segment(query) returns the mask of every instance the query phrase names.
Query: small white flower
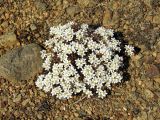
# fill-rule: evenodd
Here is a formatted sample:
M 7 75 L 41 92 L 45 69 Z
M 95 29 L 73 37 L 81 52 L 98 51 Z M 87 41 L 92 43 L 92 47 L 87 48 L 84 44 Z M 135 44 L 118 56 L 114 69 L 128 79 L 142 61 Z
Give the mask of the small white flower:
M 125 52 L 130 56 L 132 56 L 134 53 L 134 47 L 133 47 L 129 45 L 125 45 Z
M 82 30 L 86 31 L 88 28 L 88 24 L 82 24 L 81 26 Z
M 85 90 L 85 86 L 84 83 L 76 82 L 75 83 L 75 87 L 74 92 L 77 93 L 81 92 L 84 88 Z
M 107 29 L 106 32 L 110 37 L 113 37 L 114 35 L 114 31 L 111 29 Z
M 107 94 L 107 93 L 104 89 L 104 91 L 100 89 L 97 89 L 96 93 L 97 93 L 99 98 L 104 98 Z
M 84 45 L 80 44 L 79 43 L 77 50 L 77 54 L 81 56 L 84 56 L 86 51 L 88 50 L 86 49 L 85 49 Z
M 112 61 L 108 62 L 107 64 L 108 70 L 112 72 L 113 71 L 118 70 L 121 65 L 122 59 L 123 61 L 122 57 L 120 57 L 117 55 L 115 55 Z
M 75 60 L 76 64 L 76 65 L 78 68 L 82 68 L 83 66 L 84 64 L 85 66 L 86 60 L 82 58 L 80 59 Z
M 46 50 L 42 50 L 41 52 L 40 50 L 41 56 L 41 58 L 44 59 L 48 56 L 47 55 Z
M 43 87 L 43 90 L 46 92 L 48 92 L 52 89 L 52 85 L 49 84 L 49 85 Z
M 99 76 L 104 76 L 105 75 L 105 71 L 104 66 L 100 65 L 99 65 L 96 71 L 96 76 L 101 77 Z
M 92 40 L 90 40 L 90 42 L 89 40 L 87 44 L 89 49 L 91 50 L 95 50 L 97 46 L 96 47 L 97 43 Z
M 93 97 L 93 95 L 92 91 L 88 90 L 85 90 L 84 92 L 87 96 L 89 99 L 92 95 Z
M 120 47 L 118 46 L 120 46 L 120 42 L 114 38 L 111 38 L 111 41 L 107 41 L 108 47 L 113 50 L 120 51 Z
M 102 36 L 105 36 L 106 34 L 106 29 L 104 27 L 100 27 L 96 29 L 94 33 L 99 34 Z
M 110 82 L 113 83 L 119 83 L 122 79 L 122 75 L 118 74 L 120 73 L 112 72 L 111 76 L 110 77 Z
M 44 75 L 40 75 L 39 77 L 38 75 L 38 78 L 35 83 L 38 88 L 41 89 L 43 88 L 44 84 L 43 80 L 45 76 Z
M 92 54 L 89 55 L 89 60 L 88 60 L 91 64 L 96 65 L 100 63 L 100 61 L 96 56 L 96 55 L 92 53 Z
M 51 92 L 52 96 L 59 94 L 63 91 L 62 90 L 60 86 L 53 88 Z
M 43 64 L 42 63 L 42 67 L 46 70 L 50 70 L 51 66 L 51 59 L 52 55 L 50 54 L 49 56 L 48 54 Z
M 101 58 L 99 59 L 102 61 L 109 62 L 107 61 L 111 60 L 111 58 L 113 54 L 113 53 L 110 49 L 106 49 L 106 50 L 105 54 L 104 52 Z
M 82 70 L 83 75 L 86 76 L 86 77 L 94 74 L 94 71 L 91 65 L 85 65 L 85 66 Z
M 61 61 L 67 61 L 68 59 L 68 57 L 66 53 L 59 53 L 57 54 Z
M 47 40 L 44 42 L 45 46 L 49 47 L 47 48 L 52 48 L 53 46 L 54 40 L 52 39 L 48 39 L 50 40 Z
M 82 40 L 84 38 L 84 34 L 83 30 L 80 30 L 75 33 L 76 34 L 76 38 L 79 40 Z
M 63 53 L 68 54 L 70 54 L 75 51 L 72 47 L 71 45 L 66 45 L 62 46 Z M 74 50 L 74 51 L 73 52 L 73 50 Z

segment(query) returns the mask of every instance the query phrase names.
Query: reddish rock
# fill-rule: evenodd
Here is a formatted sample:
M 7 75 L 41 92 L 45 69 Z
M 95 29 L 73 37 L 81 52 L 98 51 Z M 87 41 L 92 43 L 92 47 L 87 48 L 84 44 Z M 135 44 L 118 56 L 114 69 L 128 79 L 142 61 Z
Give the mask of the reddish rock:
M 146 75 L 149 77 L 155 77 L 159 75 L 160 73 L 158 68 L 156 68 L 158 67 L 152 64 L 146 69 Z
M 151 55 L 147 56 L 143 56 L 145 57 L 143 58 L 145 63 L 149 64 L 153 63 L 154 59 L 155 58 Z
M 158 53 L 156 57 L 156 62 L 159 63 L 160 63 L 160 53 Z

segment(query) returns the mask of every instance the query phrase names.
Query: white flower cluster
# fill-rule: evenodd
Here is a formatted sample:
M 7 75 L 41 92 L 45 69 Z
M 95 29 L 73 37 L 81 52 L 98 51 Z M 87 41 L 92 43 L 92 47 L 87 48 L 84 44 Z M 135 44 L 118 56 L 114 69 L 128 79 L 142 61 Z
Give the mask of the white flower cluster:
M 123 64 L 123 57 L 116 53 L 121 51 L 121 46 L 120 48 L 121 42 L 115 39 L 113 30 L 109 29 L 105 29 L 104 27 L 100 27 L 95 30 L 90 31 L 88 24 L 83 24 L 80 26 L 73 22 L 69 22 L 69 23 L 50 28 L 50 39 L 44 42 L 46 49 L 41 51 L 41 56 L 44 61 L 42 66 L 46 72 L 44 74 L 39 76 L 35 83 L 38 88 L 42 89 L 46 92 L 51 92 L 52 95 L 60 99 L 68 99 L 75 95 L 79 93 L 83 93 L 90 97 L 94 94 L 97 94 L 99 98 L 104 98 L 107 94 L 106 88 L 110 89 L 112 83 L 116 83 L 121 82 L 122 78 L 122 73 L 119 69 Z M 133 55 L 133 46 L 125 45 L 127 55 Z

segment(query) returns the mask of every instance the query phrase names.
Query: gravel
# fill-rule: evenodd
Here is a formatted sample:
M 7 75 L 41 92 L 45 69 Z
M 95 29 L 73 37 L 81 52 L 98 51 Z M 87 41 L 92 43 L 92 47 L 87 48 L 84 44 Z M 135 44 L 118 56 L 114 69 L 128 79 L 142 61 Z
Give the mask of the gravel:
M 1 67 L 5 65 L 7 68 L 13 68 L 11 57 L 13 53 L 12 49 L 17 49 L 15 55 L 17 72 L 20 72 L 23 77 L 14 77 L 19 75 L 12 72 L 12 77 L 8 78 L 8 75 L 0 78 L 0 117 L 2 120 L 11 119 L 46 119 L 50 120 L 54 119 L 61 120 L 65 119 L 70 120 L 90 120 L 95 119 L 114 120 L 118 119 L 123 120 L 156 120 L 160 119 L 159 111 L 160 111 L 160 64 L 159 60 L 160 52 L 160 9 L 160 0 L 144 0 L 140 1 L 136 0 L 121 0 L 117 1 L 101 0 L 56 0 L 54 1 L 50 0 L 46 1 L 42 0 L 17 1 L 11 0 L 6 1 L 0 0 L 0 19 L 0 39 L 0 51 L 0 55 L 1 53 L 6 57 L 0 58 L 0 61 L 5 58 L 11 62 L 4 62 L 0 66 Z M 123 33 L 125 40 L 141 49 L 138 55 L 131 58 L 128 70 L 130 76 L 129 80 L 117 85 L 113 85 L 111 95 L 109 95 L 103 100 L 97 98 L 83 99 L 83 96 L 77 96 L 67 101 L 60 101 L 41 91 L 36 88 L 34 83 L 35 81 L 36 75 L 39 71 L 31 69 L 30 63 L 35 64 L 39 64 L 37 59 L 30 61 L 29 58 L 23 59 L 26 54 L 31 55 L 34 59 L 34 53 L 28 51 L 35 47 L 31 47 L 23 54 L 19 54 L 20 48 L 27 44 L 35 43 L 42 46 L 42 42 L 48 38 L 48 31 L 51 26 L 70 21 L 71 20 L 81 23 L 85 23 L 93 25 L 102 25 L 114 29 Z M 13 78 L 20 80 L 26 78 L 27 82 L 21 82 L 18 85 L 13 83 Z M 33 75 L 23 74 L 27 70 Z M 16 48 L 20 41 L 20 45 L 18 49 Z M 21 63 L 27 61 L 25 65 Z M 17 68 L 20 66 L 24 66 L 19 69 Z M 59 109 L 63 107 L 63 111 Z

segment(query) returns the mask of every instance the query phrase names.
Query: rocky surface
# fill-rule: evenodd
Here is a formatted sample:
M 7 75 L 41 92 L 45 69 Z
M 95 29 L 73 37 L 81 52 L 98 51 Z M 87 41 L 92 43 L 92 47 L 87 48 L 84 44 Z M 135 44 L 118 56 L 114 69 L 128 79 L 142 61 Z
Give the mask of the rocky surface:
M 118 85 L 113 86 L 111 94 L 107 98 L 102 100 L 95 98 L 87 99 L 81 95 L 67 101 L 60 101 L 50 96 L 35 88 L 34 81 L 33 79 L 28 80 L 25 84 L 15 85 L 3 78 L 0 79 L 0 117 L 2 120 L 11 119 L 27 119 L 70 120 L 90 120 L 94 119 L 111 120 L 160 120 L 160 113 L 159 115 L 160 108 L 160 64 L 159 60 L 160 48 L 160 13 L 160 0 L 53 0 L 28 0 L 26 1 L 0 0 L 0 37 L 12 31 L 15 33 L 17 38 L 21 45 L 25 44 L 34 43 L 41 44 L 44 40 L 48 38 L 48 30 L 52 25 L 56 25 L 60 23 L 65 23 L 72 20 L 81 23 L 86 23 L 94 25 L 102 25 L 108 28 L 112 28 L 123 33 L 124 37 L 129 43 L 139 47 L 141 49 L 140 53 L 132 58 L 130 62 L 129 71 L 131 76 L 129 80 Z
M 7 79 L 8 80 L 16 82 L 17 81 L 29 80 L 31 77 L 35 77 L 35 75 L 42 71 L 42 60 L 40 56 L 40 50 L 41 50 L 40 46 L 39 46 L 35 44 L 31 44 L 18 48 L 14 49 L 8 52 L 2 56 L 0 58 L 0 76 Z

